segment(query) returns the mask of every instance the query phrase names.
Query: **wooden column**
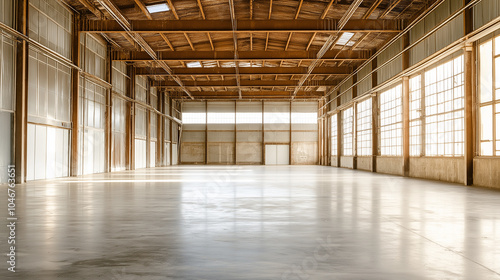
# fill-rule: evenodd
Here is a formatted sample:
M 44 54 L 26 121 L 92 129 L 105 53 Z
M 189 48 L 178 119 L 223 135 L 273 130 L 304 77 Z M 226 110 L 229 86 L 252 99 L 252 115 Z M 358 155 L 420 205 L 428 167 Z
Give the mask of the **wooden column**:
M 403 157 L 403 173 L 405 177 L 409 176 L 409 167 L 410 145 L 409 143 L 410 139 L 410 132 L 409 109 L 409 77 L 402 77 L 402 93 L 403 97 L 402 99 L 403 103 L 402 110 L 403 118 L 402 116 L 403 124 L 403 134 L 402 132 L 403 138 L 403 149 L 402 153 Z
M 464 129 L 465 137 L 465 148 L 464 155 L 465 165 L 464 176 L 465 174 L 464 183 L 466 185 L 473 185 L 473 166 L 475 134 L 475 124 L 474 88 L 474 67 L 475 63 L 474 50 L 474 45 L 467 45 L 464 50 L 465 72 L 465 77 L 464 86 L 465 90 L 464 94 L 465 98 L 465 117 L 464 115 L 465 125 Z
M 338 111 L 337 116 L 337 167 L 340 167 L 341 165 L 342 145 L 342 116 L 341 111 Z M 338 97 L 335 101 L 337 105 L 337 109 L 341 104 L 341 99 L 339 98 Z M 337 91 L 337 92 L 336 96 L 339 97 L 340 91 Z
M 473 185 L 473 164 L 474 152 L 476 149 L 475 145 L 476 135 L 476 115 L 477 115 L 475 103 L 475 99 L 476 93 L 475 89 L 477 73 L 475 68 L 476 64 L 475 47 L 474 43 L 470 43 L 465 46 L 464 51 L 464 90 L 465 106 L 464 113 L 465 111 L 464 120 L 465 124 L 464 129 L 465 138 L 464 139 L 464 163 L 465 168 L 464 173 L 464 185 Z M 466 35 L 473 31 L 473 18 L 472 9 L 470 7 L 464 11 L 464 35 Z M 463 0 L 463 4 L 465 5 L 471 2 L 471 0 Z
M 352 129 L 353 137 L 352 135 L 353 143 L 352 142 L 353 149 L 353 169 L 357 169 L 357 156 L 358 158 L 357 151 L 357 112 L 357 102 L 353 103 L 353 116 Z M 357 97 L 358 96 L 357 85 L 353 85 L 352 92 L 352 97 L 353 99 Z M 357 75 L 356 73 L 353 77 L 353 84 L 357 83 Z
M 151 163 L 151 119 L 152 111 L 146 108 L 146 168 L 150 168 L 151 166 L 150 161 Z M 150 103 L 151 97 L 151 91 L 149 79 L 148 80 L 147 84 L 146 97 L 146 103 L 150 105 L 151 105 L 151 101 Z
M 234 162 L 235 166 L 237 163 L 237 127 L 236 122 L 237 112 L 237 101 L 235 101 L 235 107 L 234 105 L 235 113 L 235 117 L 234 134 L 234 156 L 233 154 Z
M 208 102 L 206 101 L 204 101 L 205 105 L 205 153 L 204 157 L 205 165 L 209 164 L 208 163 Z
M 28 43 L 24 40 L 17 41 L 16 66 L 16 96 L 15 117 L 14 152 L 16 171 L 16 183 L 23 183 L 26 181 L 27 165 L 26 167 L 27 157 L 27 109 L 28 87 Z M 28 33 L 28 0 L 19 0 L 17 3 L 17 31 L 25 35 Z
M 128 158 L 127 156 L 128 162 L 127 166 L 131 170 L 135 170 L 135 110 L 136 104 L 133 102 L 128 102 L 128 119 L 127 128 L 128 138 L 127 136 L 128 142 Z M 135 100 L 135 70 L 133 66 L 129 65 L 127 67 L 127 75 L 130 79 L 127 85 L 127 91 L 130 98 Z
M 372 168 L 371 172 L 377 172 L 377 165 L 378 145 L 378 116 L 379 112 L 378 103 L 378 99 L 377 94 L 372 94 Z M 378 83 L 378 79 L 377 72 L 373 72 L 371 78 L 372 88 L 376 87 Z M 377 57 L 372 62 L 372 71 L 377 68 Z
M 173 123 L 175 123 L 171 120 L 169 120 L 170 122 L 169 130 L 170 138 L 170 165 L 173 165 L 173 152 Z M 172 102 L 172 98 L 170 96 L 169 98 L 169 115 L 172 116 L 172 111 L 173 113 L 172 106 L 173 106 Z
M 289 165 L 292 165 L 292 120 L 291 122 L 292 116 L 292 103 L 290 100 L 289 107 Z
M 262 136 L 261 143 L 262 141 L 261 160 L 263 165 L 265 165 L 265 129 L 264 112 L 265 107 L 264 104 L 264 100 L 262 100 Z
M 79 173 L 79 135 L 80 125 L 79 121 L 80 107 L 79 88 L 80 78 L 79 71 L 73 68 L 72 70 L 72 123 L 71 146 L 71 176 L 77 176 Z M 80 65 L 80 36 L 79 27 L 80 21 L 78 15 L 76 15 L 74 23 L 72 43 L 72 54 L 73 64 L 79 67 Z
M 105 124 L 105 149 L 106 153 L 105 160 L 105 172 L 111 172 L 112 168 L 112 112 L 113 114 L 112 105 L 112 89 L 108 89 L 106 97 Z M 106 81 L 112 85 L 112 65 L 111 54 L 112 50 L 111 45 L 107 45 L 106 70 Z
M 409 176 L 410 168 L 410 137 L 409 104 L 410 100 L 409 77 L 403 77 L 402 82 L 403 105 L 402 109 L 403 117 L 402 116 L 403 122 L 403 152 L 402 150 L 403 158 L 403 175 L 407 177 Z M 402 53 L 402 69 L 403 71 L 409 68 L 410 63 L 410 59 L 409 52 L 407 51 Z M 410 44 L 409 39 L 409 34 L 405 33 L 402 38 L 403 45 L 402 48 L 406 48 Z
M 357 102 L 353 103 L 353 112 L 352 131 L 352 141 L 353 152 L 352 150 L 353 156 L 353 169 L 357 169 L 357 112 Z
M 163 166 L 164 148 L 164 132 L 163 134 L 164 126 L 164 121 L 165 121 L 163 116 L 158 116 L 157 119 L 157 150 L 156 165 L 159 166 Z M 164 96 L 161 92 L 160 94 L 160 89 L 157 89 L 157 95 L 158 107 L 159 111 L 163 113 L 164 111 Z

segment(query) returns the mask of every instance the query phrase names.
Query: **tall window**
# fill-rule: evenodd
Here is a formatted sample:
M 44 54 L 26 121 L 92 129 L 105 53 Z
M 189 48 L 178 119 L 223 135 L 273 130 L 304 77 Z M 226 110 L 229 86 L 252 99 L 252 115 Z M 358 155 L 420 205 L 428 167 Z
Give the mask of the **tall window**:
M 480 45 L 479 50 L 480 67 L 479 80 L 479 94 L 478 98 L 479 108 L 479 151 L 482 156 L 500 156 L 500 35 Z
M 402 86 L 398 84 L 398 86 L 383 92 L 379 95 L 380 101 L 380 129 L 379 127 L 380 135 L 380 154 L 384 156 L 398 156 L 402 155 Z
M 421 82 L 422 82 L 421 75 L 417 75 L 409 80 L 410 100 L 410 110 L 409 114 L 410 118 L 410 156 L 418 156 L 422 155 L 422 118 L 423 114 L 422 113 Z
M 353 107 L 350 107 L 342 112 L 342 130 L 343 134 L 342 135 L 342 143 L 343 155 L 346 156 L 352 156 L 353 154 Z
M 337 139 L 338 135 L 337 127 L 338 123 L 337 114 L 335 114 L 331 116 L 331 122 L 330 120 L 331 126 L 331 155 L 333 156 L 337 156 Z
M 197 113 L 183 112 L 182 115 L 182 120 L 184 124 L 205 124 L 206 122 L 206 114 L 205 112 L 201 113 Z
M 357 129 L 357 156 L 367 156 L 372 155 L 372 102 L 371 98 L 357 104 L 357 123 L 356 121 Z
M 463 55 L 440 65 L 425 72 L 425 143 L 425 156 L 459 156 L 463 155 L 464 143 L 464 78 Z

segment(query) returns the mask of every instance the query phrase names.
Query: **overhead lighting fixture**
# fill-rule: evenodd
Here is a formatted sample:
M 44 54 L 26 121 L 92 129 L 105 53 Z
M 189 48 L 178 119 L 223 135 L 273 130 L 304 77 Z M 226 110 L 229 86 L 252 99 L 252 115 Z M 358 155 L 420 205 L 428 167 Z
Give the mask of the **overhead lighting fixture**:
M 186 66 L 189 68 L 201 68 L 202 66 L 200 62 L 189 62 L 185 64 L 187 65 Z
M 339 39 L 336 44 L 339 45 L 344 45 L 351 46 L 355 43 L 350 41 L 350 40 L 354 35 L 354 33 L 348 32 L 344 32 Z
M 150 14 L 151 13 L 156 13 L 161 12 L 170 11 L 170 10 L 169 6 L 165 3 L 158 3 L 160 4 L 147 5 L 146 7 Z

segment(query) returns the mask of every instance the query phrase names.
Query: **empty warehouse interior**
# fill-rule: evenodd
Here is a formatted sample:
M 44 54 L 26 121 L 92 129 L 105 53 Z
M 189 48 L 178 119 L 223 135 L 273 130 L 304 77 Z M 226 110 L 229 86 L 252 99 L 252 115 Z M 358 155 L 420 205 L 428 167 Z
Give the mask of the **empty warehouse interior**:
M 45 0 L 0 0 L 0 199 L 1 279 L 428 279 L 500 279 L 500 27 L 500 2 L 496 0 Z

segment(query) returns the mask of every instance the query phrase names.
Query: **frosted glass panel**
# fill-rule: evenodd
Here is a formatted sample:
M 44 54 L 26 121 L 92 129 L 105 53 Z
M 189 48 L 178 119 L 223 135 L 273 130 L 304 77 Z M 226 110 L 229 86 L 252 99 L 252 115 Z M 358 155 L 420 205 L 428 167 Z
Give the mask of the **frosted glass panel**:
M 125 170 L 126 166 L 125 158 L 126 142 L 126 120 L 127 114 L 126 101 L 118 97 L 114 97 L 112 101 L 112 137 L 113 137 L 111 150 L 112 167 L 112 171 Z
M 1 170 L 3 170 L 0 174 L 0 183 L 7 183 L 7 172 L 6 172 L 8 165 L 14 164 L 14 161 L 12 153 L 13 149 L 13 131 L 14 133 L 13 124 L 13 113 L 0 111 L 0 131 L 2 131 L 2 140 L 0 143 L 0 166 Z
M 56 0 L 39 0 L 35 1 L 29 1 L 30 5 L 29 9 L 30 21 L 29 28 L 29 37 L 37 41 L 47 47 L 55 51 L 69 59 L 71 56 L 71 44 L 72 22 L 72 12 L 65 8 L 62 3 Z
M 15 51 L 15 47 L 13 41 L 8 37 L 0 34 L 0 98 L 0 109 L 10 110 L 14 110 L 15 98 L 15 88 L 14 84 L 15 78 L 15 69 L 14 65 Z
M 0 2 L 0 22 L 1 22 L 8 25 L 9 26 L 13 27 L 14 4 L 14 0 L 3 0 L 1 1 Z
M 107 50 L 105 42 L 98 39 L 90 34 L 83 34 L 82 32 L 80 41 L 81 45 L 81 49 L 85 49 L 82 53 L 83 67 L 84 71 L 105 80 L 106 66 L 106 60 Z
M 138 169 L 142 168 L 146 168 L 146 151 L 147 153 L 146 146 L 146 141 L 144 140 L 139 139 L 135 139 L 135 168 Z
M 156 165 L 156 143 L 155 141 L 151 141 L 150 144 L 150 167 L 155 167 Z
M 28 124 L 27 134 L 27 180 L 49 179 L 52 178 L 69 176 L 69 130 L 41 125 Z
M 70 122 L 71 102 L 71 69 L 68 67 L 40 53 L 34 51 L 30 51 L 28 81 L 28 113 L 33 116 L 65 122 Z

